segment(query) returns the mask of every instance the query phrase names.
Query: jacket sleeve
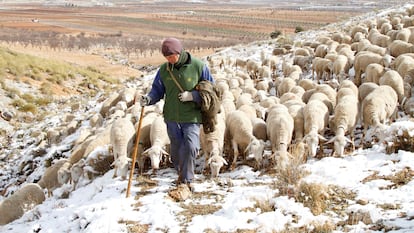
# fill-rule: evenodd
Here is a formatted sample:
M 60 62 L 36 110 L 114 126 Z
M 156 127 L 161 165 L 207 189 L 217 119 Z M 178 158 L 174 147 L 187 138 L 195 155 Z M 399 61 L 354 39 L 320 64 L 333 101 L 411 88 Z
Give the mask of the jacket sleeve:
M 150 95 L 151 100 L 149 104 L 152 105 L 156 103 L 161 99 L 164 97 L 165 91 L 165 87 L 161 79 L 160 72 L 160 70 L 158 70 L 154 79 L 151 90 L 148 95 L 149 97 Z

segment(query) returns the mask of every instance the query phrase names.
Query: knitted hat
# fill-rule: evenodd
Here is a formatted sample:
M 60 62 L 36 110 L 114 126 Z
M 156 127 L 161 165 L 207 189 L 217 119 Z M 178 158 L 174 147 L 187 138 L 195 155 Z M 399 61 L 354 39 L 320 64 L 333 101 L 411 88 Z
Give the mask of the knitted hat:
M 162 43 L 162 53 L 164 56 L 168 56 L 174 54 L 180 54 L 182 49 L 183 49 L 181 42 L 178 39 L 174 38 L 166 38 Z

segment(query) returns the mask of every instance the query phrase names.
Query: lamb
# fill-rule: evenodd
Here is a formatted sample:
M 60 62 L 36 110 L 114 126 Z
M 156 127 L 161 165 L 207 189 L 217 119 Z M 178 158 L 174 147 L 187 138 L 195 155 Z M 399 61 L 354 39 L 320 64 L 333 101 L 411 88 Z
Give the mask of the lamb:
M 396 70 L 389 70 L 384 73 L 384 75 L 380 78 L 379 83 L 381 85 L 388 85 L 393 88 L 396 93 L 398 97 L 398 101 L 400 105 L 403 105 L 403 102 L 405 98 L 404 89 L 404 84 L 403 79 Z
M 342 96 L 339 100 L 335 108 L 334 117 L 334 122 L 335 136 L 326 143 L 334 143 L 334 153 L 341 157 L 343 156 L 345 147 L 347 142 L 352 143 L 353 145 L 354 134 L 356 125 L 358 118 L 358 101 L 357 97 L 352 91 L 351 94 Z M 345 137 L 345 133 L 351 133 L 351 140 Z M 347 87 L 343 89 L 348 89 Z
M 364 131 L 364 140 L 369 126 L 373 127 L 375 133 L 384 128 L 385 123 L 396 111 L 398 101 L 398 97 L 396 93 L 393 88 L 387 85 L 382 85 L 374 90 L 363 99 L 361 108 Z
M 355 74 L 354 82 L 358 87 L 361 83 L 361 74 L 365 72 L 366 68 L 369 64 L 375 63 L 383 65 L 385 67 L 389 67 L 392 60 L 392 57 L 387 54 L 384 56 L 382 56 L 378 54 L 370 52 L 361 52 L 356 55 L 354 64 Z
M 294 119 L 290 114 L 287 107 L 284 105 L 280 104 L 273 107 L 269 112 L 269 114 L 266 120 L 267 128 L 267 134 L 272 146 L 272 150 L 275 161 L 282 160 L 285 162 L 286 158 L 289 158 L 288 149 L 289 145 L 291 144 L 294 127 Z
M 46 188 L 48 193 L 48 197 L 51 197 L 53 192 L 56 188 L 58 188 L 64 184 L 60 183 L 58 179 L 58 172 L 61 167 L 70 160 L 66 159 L 61 159 L 54 164 L 47 168 L 38 183 L 42 188 Z
M 110 144 L 112 145 L 112 149 L 114 158 L 114 162 L 113 164 L 115 168 L 113 177 L 121 176 L 122 179 L 125 179 L 128 171 L 128 163 L 130 160 L 129 155 L 132 150 L 134 144 L 135 134 L 135 128 L 130 119 L 128 118 L 117 118 L 113 123 L 111 128 L 110 137 Z
M 4 199 L 0 204 L 0 225 L 5 225 L 23 216 L 25 212 L 26 212 L 32 209 L 37 205 L 42 203 L 45 199 L 45 195 L 42 189 L 38 184 L 34 183 L 28 183 L 24 185 L 12 195 Z
M 166 125 L 162 116 L 157 116 L 154 120 L 151 125 L 150 134 L 151 147 L 143 152 L 143 156 L 148 156 L 151 160 L 151 166 L 153 170 L 159 169 L 159 165 L 164 155 L 169 155 L 169 154 L 166 150 L 167 146 L 169 146 L 170 142 L 170 140 L 168 136 L 167 129 Z
M 328 123 L 329 111 L 326 105 L 322 102 L 318 100 L 312 100 L 305 105 L 303 110 L 305 131 L 304 130 L 305 135 L 303 141 L 306 143 L 309 150 L 307 154 L 313 157 L 317 156 L 316 155 L 318 143 L 319 145 L 321 140 L 327 141 L 323 136 L 326 127 Z
M 244 152 L 248 151 L 253 154 L 256 161 L 259 166 L 263 157 L 264 147 L 264 141 L 257 139 L 253 134 L 253 127 L 251 121 L 243 112 L 239 110 L 235 110 L 229 114 L 226 118 L 225 140 L 226 144 L 230 142 L 233 152 L 233 160 L 231 166 L 231 171 L 235 168 L 237 160 L 239 153 L 239 148 Z

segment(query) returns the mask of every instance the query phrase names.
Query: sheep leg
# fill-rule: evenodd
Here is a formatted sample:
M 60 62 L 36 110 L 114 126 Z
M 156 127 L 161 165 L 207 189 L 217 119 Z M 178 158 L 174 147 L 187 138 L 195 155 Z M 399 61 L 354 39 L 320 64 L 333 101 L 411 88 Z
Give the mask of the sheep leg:
M 236 166 L 237 159 L 239 152 L 237 142 L 236 143 L 233 139 L 232 141 L 232 145 L 234 154 L 233 156 L 233 160 L 230 170 L 234 170 L 234 169 Z

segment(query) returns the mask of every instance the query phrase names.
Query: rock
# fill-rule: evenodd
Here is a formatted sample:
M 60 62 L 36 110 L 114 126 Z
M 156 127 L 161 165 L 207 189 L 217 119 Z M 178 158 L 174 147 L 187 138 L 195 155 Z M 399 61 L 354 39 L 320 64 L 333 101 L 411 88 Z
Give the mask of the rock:
M 0 115 L 4 120 L 9 121 L 13 118 L 14 114 L 6 110 L 7 111 L 2 110 L 0 114 Z
M 186 184 L 181 184 L 176 188 L 174 189 L 169 191 L 168 194 L 171 198 L 177 202 L 184 201 L 191 197 L 192 194 L 190 189 L 188 185 Z

